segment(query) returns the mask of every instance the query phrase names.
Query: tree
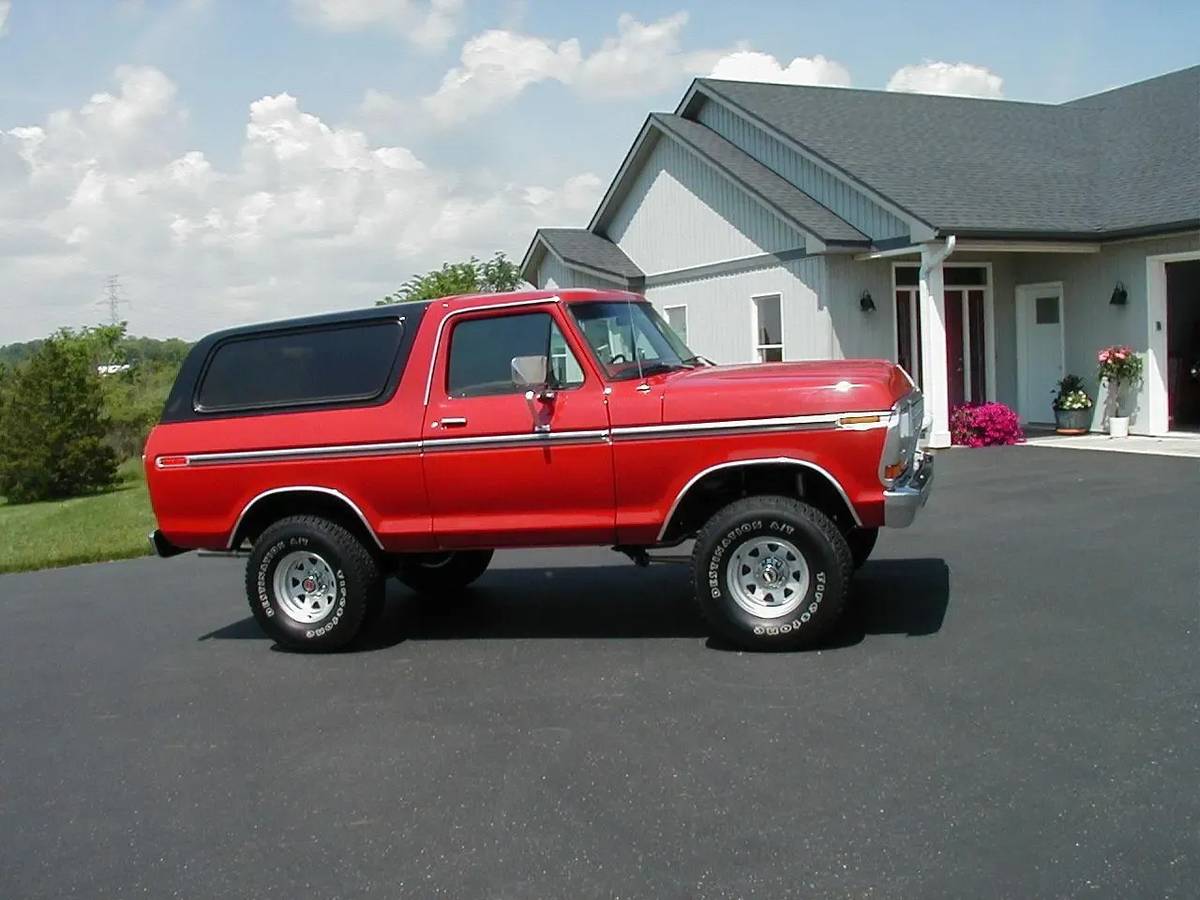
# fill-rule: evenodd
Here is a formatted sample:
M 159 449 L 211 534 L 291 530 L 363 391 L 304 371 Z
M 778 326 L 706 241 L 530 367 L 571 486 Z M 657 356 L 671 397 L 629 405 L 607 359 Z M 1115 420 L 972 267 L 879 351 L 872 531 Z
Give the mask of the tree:
M 86 329 L 80 334 L 65 329 L 47 339 L 23 368 L 8 376 L 1 418 L 5 426 L 0 432 L 0 493 L 16 503 L 69 497 L 111 486 L 116 475 L 116 455 L 105 439 L 107 426 L 102 385 L 91 356 L 97 351 Z
M 490 261 L 484 262 L 473 256 L 467 262 L 453 263 L 444 263 L 442 267 L 419 276 L 414 276 L 404 283 L 399 290 L 377 301 L 377 305 L 383 305 L 439 298 L 456 294 L 501 292 L 515 290 L 524 283 L 517 263 L 509 260 L 504 253 L 497 253 Z

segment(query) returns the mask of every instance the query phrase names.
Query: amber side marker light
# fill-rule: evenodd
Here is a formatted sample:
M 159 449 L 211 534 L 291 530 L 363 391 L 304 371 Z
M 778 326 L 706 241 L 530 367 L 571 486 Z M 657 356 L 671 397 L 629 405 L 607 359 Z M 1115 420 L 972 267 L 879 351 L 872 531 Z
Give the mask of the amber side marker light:
M 166 468 L 183 467 L 188 465 L 188 456 L 163 456 L 157 458 L 156 462 L 157 468 Z
M 878 415 L 866 415 L 862 416 L 854 416 L 842 417 L 839 423 L 843 425 L 864 424 L 878 424 L 881 420 Z
M 894 479 L 899 477 L 904 472 L 907 466 L 902 462 L 900 463 L 890 464 L 885 467 L 884 472 L 885 477 L 889 479 Z

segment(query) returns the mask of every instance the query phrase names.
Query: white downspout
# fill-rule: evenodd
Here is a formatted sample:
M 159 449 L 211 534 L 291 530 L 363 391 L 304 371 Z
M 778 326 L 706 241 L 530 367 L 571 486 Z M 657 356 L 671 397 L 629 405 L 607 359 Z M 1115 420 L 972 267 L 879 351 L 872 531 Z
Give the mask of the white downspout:
M 948 364 L 946 346 L 943 263 L 954 251 L 957 237 L 951 234 L 943 245 L 931 242 L 922 245 L 919 278 L 921 313 L 921 335 L 923 387 L 927 417 L 930 421 L 929 447 L 950 447 L 948 395 Z

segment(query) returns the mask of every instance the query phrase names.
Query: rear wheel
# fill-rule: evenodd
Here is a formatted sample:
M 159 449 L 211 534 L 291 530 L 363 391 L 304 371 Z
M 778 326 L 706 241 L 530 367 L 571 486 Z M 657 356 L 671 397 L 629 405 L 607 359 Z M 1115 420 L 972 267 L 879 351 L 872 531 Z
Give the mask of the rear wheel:
M 845 603 L 852 566 L 851 552 L 840 530 L 826 514 L 805 503 L 782 496 L 755 496 L 733 502 L 715 514 L 699 533 L 693 553 L 695 589 L 702 612 L 716 633 L 742 647 L 758 650 L 789 650 L 812 646 L 827 636 L 839 619 Z
M 262 628 L 282 646 L 309 651 L 328 651 L 342 648 L 356 636 L 368 611 L 382 601 L 383 584 L 375 558 L 359 539 L 339 524 L 314 516 L 294 516 L 280 520 L 267 528 L 255 542 L 247 564 L 246 589 L 252 613 Z
M 851 529 L 846 535 L 846 540 L 850 550 L 854 569 L 860 568 L 868 559 L 876 544 L 879 532 L 878 528 L 856 528 Z
M 403 559 L 399 565 L 398 576 L 403 583 L 419 593 L 437 593 L 461 589 L 478 579 L 486 570 L 493 556 L 493 550 L 461 550 L 440 553 L 415 555 Z

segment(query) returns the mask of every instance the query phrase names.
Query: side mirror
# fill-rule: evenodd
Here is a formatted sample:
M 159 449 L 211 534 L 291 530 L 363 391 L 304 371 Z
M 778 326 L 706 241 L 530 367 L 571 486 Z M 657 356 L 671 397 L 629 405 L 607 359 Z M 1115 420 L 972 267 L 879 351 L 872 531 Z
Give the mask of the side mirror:
M 521 388 L 541 390 L 545 388 L 548 382 L 548 361 L 546 356 L 521 356 L 512 358 L 511 363 L 511 372 L 513 384 L 517 387 Z

